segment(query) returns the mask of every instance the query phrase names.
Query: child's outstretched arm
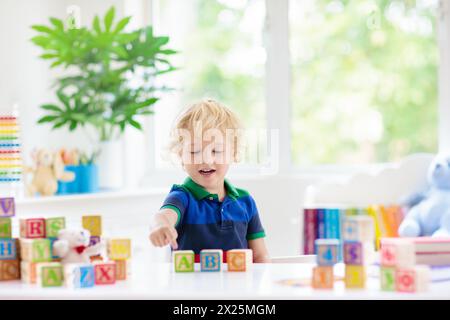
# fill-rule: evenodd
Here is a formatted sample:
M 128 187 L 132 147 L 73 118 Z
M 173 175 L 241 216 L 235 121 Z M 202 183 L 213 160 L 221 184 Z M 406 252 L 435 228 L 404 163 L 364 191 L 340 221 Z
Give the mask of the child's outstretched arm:
M 252 249 L 253 253 L 253 259 L 255 263 L 270 263 L 271 261 L 267 248 L 265 244 L 264 238 L 257 238 L 259 239 L 249 240 L 248 242 L 249 248 Z
M 175 226 L 178 218 L 177 214 L 174 210 L 166 208 L 161 210 L 155 214 L 152 220 L 150 233 L 149 238 L 151 242 L 154 246 L 161 247 L 165 246 L 170 244 L 175 251 L 178 247 L 176 240 L 178 236 Z

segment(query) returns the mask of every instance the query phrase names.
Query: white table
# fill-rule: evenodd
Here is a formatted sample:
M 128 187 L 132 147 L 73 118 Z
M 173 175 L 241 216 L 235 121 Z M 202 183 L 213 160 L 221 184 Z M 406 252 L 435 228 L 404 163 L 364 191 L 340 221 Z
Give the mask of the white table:
M 305 279 L 310 276 L 313 264 L 254 264 L 252 272 L 242 273 L 225 272 L 219 273 L 200 272 L 196 263 L 196 273 L 174 273 L 170 263 L 153 262 L 148 258 L 136 258 L 132 261 L 133 275 L 126 281 L 121 281 L 113 285 L 106 285 L 83 289 L 53 288 L 40 288 L 35 285 L 29 285 L 16 281 L 0 282 L 0 300 L 9 299 L 196 299 L 280 299 L 284 300 L 289 299 L 450 299 L 450 281 L 432 283 L 428 292 L 417 294 L 383 292 L 379 290 L 379 280 L 369 275 L 377 272 L 372 269 L 369 274 L 367 289 L 363 290 L 353 290 L 345 289 L 343 281 L 336 281 L 334 290 L 315 290 L 308 286 L 290 286 L 278 283 L 282 280 L 293 279 Z M 343 272 L 343 265 L 336 265 L 335 274 L 340 277 Z

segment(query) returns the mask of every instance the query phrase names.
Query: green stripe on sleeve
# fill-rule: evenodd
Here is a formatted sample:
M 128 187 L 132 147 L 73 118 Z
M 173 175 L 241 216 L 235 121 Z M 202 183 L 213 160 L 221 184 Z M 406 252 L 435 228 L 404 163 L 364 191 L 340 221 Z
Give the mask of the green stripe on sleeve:
M 176 227 L 180 221 L 181 217 L 181 213 L 178 207 L 177 207 L 173 205 L 167 204 L 169 205 L 165 205 L 160 208 L 163 209 L 170 209 L 174 210 L 177 214 L 177 220 L 175 226 Z
M 264 231 L 261 231 L 261 232 L 250 234 L 248 234 L 246 238 L 248 239 L 246 240 L 254 240 L 256 239 L 265 237 L 266 235 Z

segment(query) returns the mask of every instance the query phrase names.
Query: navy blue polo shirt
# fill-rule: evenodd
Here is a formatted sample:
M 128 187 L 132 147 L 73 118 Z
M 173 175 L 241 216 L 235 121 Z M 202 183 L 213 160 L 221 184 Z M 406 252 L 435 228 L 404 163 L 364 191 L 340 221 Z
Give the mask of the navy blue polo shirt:
M 192 250 L 198 255 L 202 249 L 221 249 L 225 251 L 233 249 L 248 249 L 248 240 L 265 237 L 265 233 L 261 223 L 257 208 L 254 200 L 248 192 L 242 189 L 236 188 L 229 182 L 225 180 L 226 197 L 220 202 L 217 194 L 211 194 L 204 188 L 188 177 L 181 185 L 173 185 L 161 208 L 169 208 L 177 212 L 178 218 L 175 227 L 178 233 L 177 241 L 179 250 Z

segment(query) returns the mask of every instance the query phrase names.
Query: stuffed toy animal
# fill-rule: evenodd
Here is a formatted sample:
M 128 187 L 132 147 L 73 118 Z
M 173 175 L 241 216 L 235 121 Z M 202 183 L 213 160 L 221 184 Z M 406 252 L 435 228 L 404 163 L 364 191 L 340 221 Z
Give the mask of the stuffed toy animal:
M 62 263 L 90 263 L 90 257 L 101 254 L 104 245 L 100 242 L 89 247 L 90 239 L 90 231 L 83 229 L 74 230 L 66 229 L 61 229 L 58 234 L 58 240 L 54 241 L 53 247 L 54 253 L 62 259 Z
M 53 153 L 45 149 L 41 149 L 33 152 L 32 157 L 35 163 L 33 168 L 29 167 L 25 168 L 25 173 L 32 173 L 33 177 L 27 188 L 27 194 L 30 196 L 34 196 L 37 192 L 43 196 L 49 196 L 53 195 L 57 192 L 58 184 L 57 185 L 58 180 L 68 182 L 73 181 L 75 177 L 74 172 L 64 172 L 64 165 L 59 152 Z
M 402 237 L 416 237 L 423 236 L 446 237 L 450 237 L 450 154 L 439 154 L 433 160 L 429 168 L 428 175 L 428 180 L 430 187 L 427 191 L 412 197 L 409 202 L 410 210 L 399 228 L 399 235 Z

